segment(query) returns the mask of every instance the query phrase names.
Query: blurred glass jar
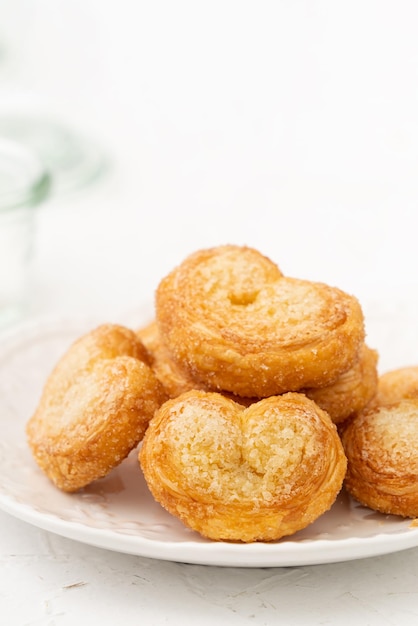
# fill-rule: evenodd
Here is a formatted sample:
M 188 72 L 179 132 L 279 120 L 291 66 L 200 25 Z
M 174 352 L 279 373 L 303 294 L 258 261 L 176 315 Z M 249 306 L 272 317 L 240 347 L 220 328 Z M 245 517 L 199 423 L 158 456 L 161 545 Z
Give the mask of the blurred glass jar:
M 36 207 L 47 198 L 50 187 L 50 176 L 36 154 L 26 147 L 10 140 L 0 138 L 0 329 L 23 316 L 29 302 L 30 288 L 30 264 L 34 245 L 35 229 Z

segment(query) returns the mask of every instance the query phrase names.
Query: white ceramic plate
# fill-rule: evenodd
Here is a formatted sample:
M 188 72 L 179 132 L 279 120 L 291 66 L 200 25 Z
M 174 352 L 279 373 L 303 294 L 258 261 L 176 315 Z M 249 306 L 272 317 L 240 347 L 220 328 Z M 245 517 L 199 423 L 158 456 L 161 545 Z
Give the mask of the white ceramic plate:
M 418 529 L 411 520 L 377 514 L 355 503 L 343 492 L 331 510 L 309 527 L 289 538 L 270 544 L 258 543 L 243 545 L 208 541 L 186 528 L 155 503 L 146 486 L 134 452 L 110 475 L 76 494 L 65 494 L 56 489 L 37 467 L 26 444 L 24 426 L 35 407 L 44 381 L 56 360 L 86 328 L 78 325 L 72 326 L 62 321 L 22 328 L 15 334 L 1 341 L 0 353 L 0 508 L 14 516 L 41 528 L 84 543 L 120 552 L 166 560 L 222 566 L 263 567 L 308 565 L 356 559 L 398 551 L 418 545 Z

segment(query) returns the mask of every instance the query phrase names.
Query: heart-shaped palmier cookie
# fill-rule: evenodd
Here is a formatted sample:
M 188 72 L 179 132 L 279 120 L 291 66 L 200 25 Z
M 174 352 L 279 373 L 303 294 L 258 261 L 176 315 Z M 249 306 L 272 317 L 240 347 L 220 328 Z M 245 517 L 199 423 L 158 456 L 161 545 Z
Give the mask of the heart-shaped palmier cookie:
M 166 399 L 166 394 L 147 363 L 147 352 L 132 330 L 117 325 L 105 324 L 88 333 L 76 341 L 59 361 L 46 382 L 38 407 L 26 426 L 28 442 L 37 463 L 58 488 L 67 491 L 75 491 L 106 474 L 124 459 L 142 438 L 150 420 L 156 410 Z
M 139 459 L 146 481 L 155 499 L 172 514 L 209 539 L 247 542 L 276 540 L 304 528 L 330 508 L 340 490 L 346 470 L 346 460 L 336 428 L 327 414 L 303 394 L 291 393 L 264 399 L 246 408 L 218 393 L 197 391 L 187 392 L 163 404 L 151 421 L 142 443 Z
M 241 396 L 264 397 L 304 388 L 325 386 L 335 380 L 354 363 L 364 339 L 364 320 L 361 306 L 356 298 L 336 288 L 321 283 L 285 277 L 274 263 L 252 248 L 229 245 L 195 252 L 160 282 L 156 294 L 156 318 L 161 338 L 174 361 L 195 380 L 213 390 L 225 390 Z

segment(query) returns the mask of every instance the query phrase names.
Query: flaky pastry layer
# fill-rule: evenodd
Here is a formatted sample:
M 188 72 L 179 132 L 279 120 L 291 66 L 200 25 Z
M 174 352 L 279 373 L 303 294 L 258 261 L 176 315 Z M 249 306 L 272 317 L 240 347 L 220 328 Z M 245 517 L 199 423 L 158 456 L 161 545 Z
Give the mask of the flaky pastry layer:
M 323 409 L 327 411 L 334 423 L 340 424 L 352 415 L 361 411 L 373 400 L 377 392 L 378 380 L 378 353 L 363 343 L 357 359 L 351 368 L 339 376 L 335 382 L 325 387 L 307 389 L 303 390 L 307 396 L 313 400 Z
M 161 340 L 157 324 L 155 320 L 144 326 L 138 329 L 136 334 L 147 350 L 150 358 L 150 364 L 156 376 L 163 386 L 169 396 L 173 398 L 185 392 L 193 389 L 208 390 L 203 384 L 196 381 L 185 370 L 180 368 L 172 358 L 167 348 Z

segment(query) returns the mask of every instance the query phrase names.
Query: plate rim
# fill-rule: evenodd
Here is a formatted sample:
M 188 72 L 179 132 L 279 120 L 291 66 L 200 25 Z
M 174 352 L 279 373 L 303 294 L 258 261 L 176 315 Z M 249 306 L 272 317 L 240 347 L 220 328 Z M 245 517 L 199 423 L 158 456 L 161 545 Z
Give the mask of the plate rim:
M 27 503 L 16 503 L 11 496 L 0 493 L 0 510 L 20 520 L 40 529 L 74 541 L 95 547 L 124 554 L 166 561 L 187 563 L 187 564 L 253 568 L 303 566 L 352 561 L 389 554 L 418 547 L 418 528 L 407 527 L 400 533 L 389 533 L 381 532 L 369 537 L 350 537 L 333 540 L 323 538 L 317 539 L 269 543 L 265 542 L 256 542 L 245 544 L 211 541 L 199 543 L 192 540 L 178 541 L 162 541 L 135 535 L 120 533 L 114 529 L 104 528 L 94 528 L 77 521 L 63 519 L 53 513 L 41 513 Z

